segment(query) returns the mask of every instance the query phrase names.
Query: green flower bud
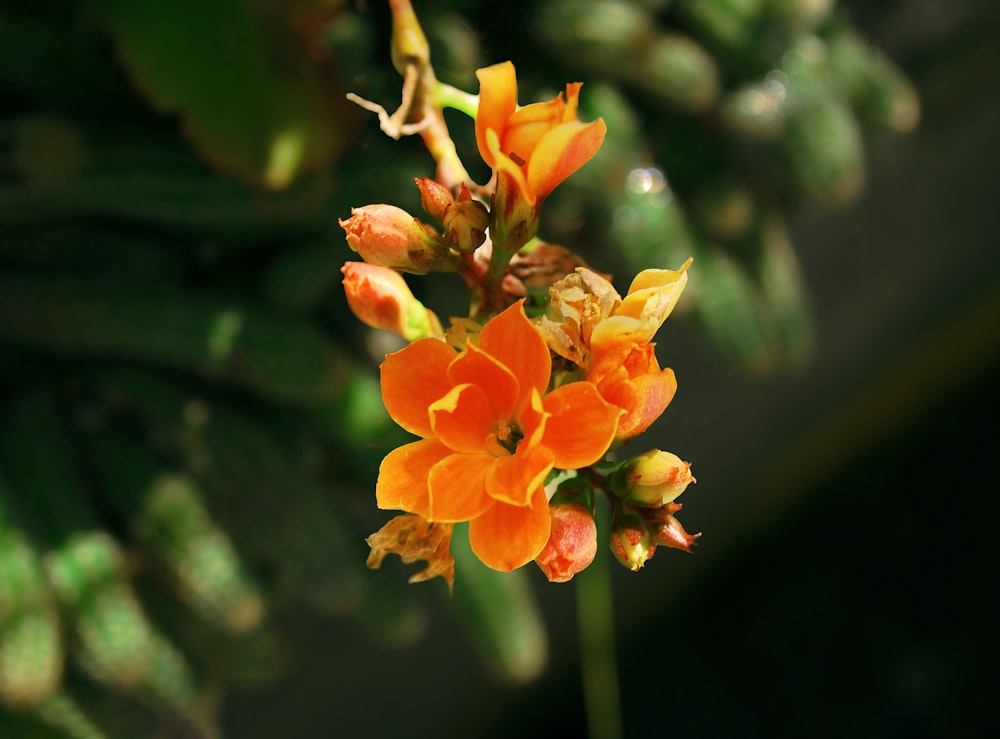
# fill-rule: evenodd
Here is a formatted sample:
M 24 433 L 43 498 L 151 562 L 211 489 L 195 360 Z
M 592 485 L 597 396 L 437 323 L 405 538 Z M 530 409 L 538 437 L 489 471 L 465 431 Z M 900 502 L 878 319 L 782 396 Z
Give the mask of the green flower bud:
M 639 570 L 655 553 L 656 546 L 655 535 L 650 529 L 646 520 L 642 515 L 630 506 L 619 502 L 614 507 L 612 518 L 612 529 L 609 542 L 612 553 L 624 567 L 634 572 Z
M 445 231 L 445 240 L 450 247 L 460 252 L 470 253 L 483 244 L 486 238 L 486 230 L 489 224 L 489 214 L 484 204 L 478 201 L 469 199 L 455 202 L 446 209 L 443 218 L 443 223 Z
M 610 483 L 614 493 L 628 502 L 642 506 L 655 508 L 669 504 L 684 492 L 689 484 L 696 481 L 690 472 L 690 463 L 682 461 L 677 455 L 659 450 L 650 450 L 627 461 L 612 477 Z

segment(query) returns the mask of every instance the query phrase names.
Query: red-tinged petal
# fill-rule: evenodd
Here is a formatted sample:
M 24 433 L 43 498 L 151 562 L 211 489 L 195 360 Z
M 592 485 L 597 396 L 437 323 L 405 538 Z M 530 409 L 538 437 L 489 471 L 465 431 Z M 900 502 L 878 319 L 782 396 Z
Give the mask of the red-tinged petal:
M 548 541 L 551 522 L 544 488 L 540 486 L 533 492 L 530 506 L 519 507 L 496 502 L 481 516 L 471 521 L 469 525 L 469 539 L 472 550 L 486 566 L 502 571 L 511 571 L 535 559 Z
M 622 382 L 602 382 L 599 388 L 605 400 L 625 410 L 625 415 L 620 419 L 617 438 L 630 438 L 646 430 L 663 412 L 672 400 L 677 388 L 676 378 L 672 369 L 666 368 L 661 371 L 647 374 Z
M 456 454 L 445 458 L 431 468 L 429 476 L 430 499 L 428 520 L 451 523 L 471 520 L 483 514 L 494 503 L 486 493 L 485 476 L 495 458 L 485 454 L 476 455 Z
M 615 438 L 621 409 L 605 401 L 591 382 L 573 382 L 558 388 L 543 398 L 544 409 L 551 415 L 547 420 L 542 444 L 553 452 L 556 467 L 562 469 L 578 469 L 589 466 L 602 458 Z
M 514 372 L 492 354 L 470 343 L 448 368 L 447 379 L 452 384 L 473 384 L 485 391 L 491 411 L 493 423 L 498 419 L 510 419 L 515 411 L 520 394 L 520 383 Z
M 486 392 L 479 385 L 461 384 L 454 387 L 441 399 L 429 406 L 429 414 L 434 435 L 439 441 L 455 452 L 468 454 L 483 453 L 486 446 L 486 442 L 496 425 L 496 418 L 492 412 Z
M 602 118 L 587 124 L 576 121 L 562 124 L 553 129 L 539 141 L 528 164 L 527 176 L 528 186 L 540 201 L 558 185 L 581 167 L 594 156 L 604 141 L 607 128 Z
M 543 485 L 545 478 L 553 466 L 553 454 L 544 447 L 539 447 L 531 452 L 496 458 L 486 474 L 485 484 L 487 494 L 495 500 L 515 506 L 525 506 L 529 504 L 532 495 L 537 487 Z
M 379 509 L 403 510 L 426 518 L 429 511 L 428 477 L 431 468 L 453 452 L 436 440 L 430 439 L 410 443 L 393 450 L 382 460 L 376 485 L 376 499 Z
M 517 89 L 515 67 L 508 61 L 476 70 L 476 75 L 480 83 L 479 102 L 475 122 L 477 144 L 482 157 L 487 164 L 494 168 L 495 162 L 494 155 L 487 143 L 486 131 L 493 130 L 498 137 L 502 135 L 508 120 L 515 111 L 517 104 Z
M 660 369 L 655 353 L 654 345 L 642 342 L 620 342 L 599 351 L 593 351 L 593 357 L 585 379 L 601 387 L 607 382 L 617 382 L 619 378 L 627 379 L 650 373 L 658 373 Z
M 447 367 L 458 356 L 452 347 L 440 340 L 428 338 L 417 341 L 397 352 L 387 355 L 381 367 L 381 385 L 383 401 L 390 416 L 405 430 L 427 439 L 433 436 L 428 410 L 430 405 L 448 393 L 452 386 L 447 377 Z
M 520 395 L 517 405 L 518 411 L 528 404 L 533 389 L 543 393 L 547 389 L 551 371 L 551 359 L 547 345 L 541 335 L 524 314 L 523 301 L 519 301 L 488 322 L 482 329 L 479 340 L 479 348 L 493 356 L 513 373 L 520 385 Z

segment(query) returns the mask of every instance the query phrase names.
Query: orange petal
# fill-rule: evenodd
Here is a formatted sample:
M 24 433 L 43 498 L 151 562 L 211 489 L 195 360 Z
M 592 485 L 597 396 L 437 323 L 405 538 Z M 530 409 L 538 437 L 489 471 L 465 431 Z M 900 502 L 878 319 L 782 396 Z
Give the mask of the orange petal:
M 511 571 L 535 559 L 548 541 L 551 522 L 544 488 L 540 486 L 532 494 L 530 506 L 521 507 L 508 505 L 497 501 L 484 514 L 469 523 L 469 540 L 472 549 L 484 564 L 496 570 Z
M 526 178 L 524 170 L 521 165 L 513 161 L 507 154 L 503 153 L 500 141 L 496 132 L 491 129 L 486 134 L 487 146 L 493 161 L 491 166 L 498 172 L 496 189 L 497 193 L 507 193 L 506 197 L 500 198 L 507 202 L 513 203 L 517 200 L 510 191 L 515 190 L 529 205 L 534 206 L 536 202 L 535 196 L 531 191 Z
M 476 137 L 480 155 L 489 166 L 495 166 L 494 155 L 487 143 L 486 131 L 491 130 L 495 131 L 498 137 L 502 136 L 509 118 L 515 112 L 517 104 L 517 88 L 515 67 L 508 61 L 476 70 L 476 75 L 480 83 L 479 103 L 475 121 Z
M 426 518 L 429 511 L 429 502 L 428 478 L 430 469 L 444 458 L 452 454 L 451 450 L 433 439 L 411 442 L 392 451 L 382 460 L 376 485 L 376 499 L 378 507 L 384 509 L 403 510 Z
M 468 454 L 483 453 L 486 446 L 486 441 L 496 426 L 496 418 L 491 411 L 489 400 L 485 391 L 478 385 L 462 384 L 456 386 L 444 397 L 430 406 L 429 413 L 434 436 L 442 443 L 455 452 Z
M 381 386 L 384 405 L 392 418 L 404 429 L 421 437 L 428 438 L 433 436 L 428 411 L 430 405 L 448 393 L 452 386 L 447 377 L 447 367 L 458 356 L 452 347 L 438 339 L 429 338 L 417 341 L 397 352 L 388 354 L 381 366 Z
M 520 392 L 520 384 L 514 372 L 493 355 L 483 349 L 480 341 L 480 346 L 468 345 L 449 367 L 447 375 L 449 383 L 476 385 L 485 391 L 493 420 L 511 418 L 516 408 Z
M 547 420 L 542 444 L 553 452 L 556 467 L 562 469 L 579 469 L 593 464 L 604 456 L 615 437 L 622 410 L 604 400 L 591 382 L 575 382 L 561 386 L 543 398 L 544 409 L 552 415 Z
M 471 520 L 483 514 L 494 503 L 486 493 L 485 478 L 494 458 L 488 455 L 455 454 L 445 458 L 431 468 L 429 478 L 430 502 L 428 520 L 440 522 L 457 522 Z
M 676 378 L 672 369 L 666 368 L 659 372 L 653 372 L 622 382 L 602 382 L 599 388 L 605 400 L 627 411 L 620 420 L 617 434 L 617 438 L 630 438 L 644 431 L 662 414 L 673 398 L 677 388 Z
M 486 475 L 485 484 L 488 495 L 495 500 L 517 506 L 525 506 L 529 504 L 532 494 L 538 486 L 543 485 L 545 478 L 553 466 L 553 454 L 543 446 L 526 453 L 517 453 L 510 456 L 495 458 Z
M 558 185 L 581 167 L 594 156 L 604 141 L 607 128 L 602 118 L 587 124 L 576 121 L 562 124 L 553 129 L 539 141 L 528 164 L 527 179 L 529 188 L 539 200 L 543 199 Z
M 509 369 L 519 382 L 520 394 L 517 405 L 518 412 L 528 404 L 533 389 L 543 394 L 548 386 L 551 370 L 551 358 L 545 341 L 524 313 L 523 301 L 519 301 L 488 322 L 482 329 L 479 340 L 479 348 L 488 353 Z
M 574 82 L 566 84 L 566 101 L 563 113 L 563 117 L 561 122 L 569 122 L 577 119 L 577 113 L 579 93 L 583 83 L 579 82 Z
M 597 354 L 605 354 L 619 349 L 624 345 L 644 344 L 652 339 L 661 324 L 651 320 L 644 320 L 629 316 L 616 314 L 598 323 L 592 333 L 590 340 L 590 349 Z
M 538 143 L 545 134 L 564 121 L 564 115 L 566 107 L 561 94 L 553 100 L 535 103 L 517 109 L 509 118 L 501 140 L 502 151 L 509 156 L 517 155 L 524 162 L 529 161 Z
M 518 422 L 523 434 L 523 438 L 518 448 L 524 452 L 531 451 L 541 443 L 544 436 L 545 428 L 549 414 L 545 411 L 541 394 L 533 390 L 529 404 L 521 411 Z

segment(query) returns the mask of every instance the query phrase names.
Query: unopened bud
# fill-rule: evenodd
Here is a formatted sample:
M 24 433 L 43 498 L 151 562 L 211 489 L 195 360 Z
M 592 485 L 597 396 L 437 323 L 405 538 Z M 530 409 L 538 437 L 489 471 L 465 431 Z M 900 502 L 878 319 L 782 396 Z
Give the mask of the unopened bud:
M 634 572 L 641 568 L 654 555 L 656 547 L 655 537 L 646 520 L 642 515 L 626 504 L 618 503 L 614 506 L 612 521 L 612 529 L 609 542 L 612 553 L 624 567 Z
M 445 238 L 448 245 L 458 251 L 465 253 L 470 253 L 484 243 L 489 222 L 489 214 L 484 204 L 478 201 L 469 199 L 455 202 L 447 208 L 443 218 L 443 223 L 445 231 Z
M 410 341 L 433 335 L 435 320 L 430 312 L 413 295 L 402 276 L 392 269 L 362 262 L 348 262 L 342 268 L 344 288 L 349 307 L 360 320 L 372 327 L 390 331 Z
M 457 259 L 433 230 L 405 211 L 395 206 L 384 204 L 375 204 L 352 209 L 352 217 L 338 222 L 345 231 L 348 245 L 368 263 L 418 274 L 423 274 L 433 270 L 450 271 L 457 268 Z
M 690 483 L 696 482 L 690 471 L 690 463 L 682 461 L 676 454 L 658 450 L 651 450 L 632 458 L 611 478 L 611 486 L 616 495 L 631 503 L 649 507 L 660 507 L 670 503 L 683 493 Z
M 456 201 L 447 187 L 428 177 L 422 178 L 415 178 L 416 185 L 420 191 L 422 207 L 426 213 L 439 221 L 443 221 L 446 209 Z
M 592 513 L 583 505 L 576 503 L 550 505 L 551 527 L 549 540 L 535 561 L 550 582 L 565 582 L 591 564 L 597 552 L 597 529 Z
M 680 522 L 673 514 L 681 509 L 681 504 L 671 503 L 657 510 L 653 518 L 652 525 L 656 543 L 691 553 L 691 548 L 702 534 L 688 534 Z

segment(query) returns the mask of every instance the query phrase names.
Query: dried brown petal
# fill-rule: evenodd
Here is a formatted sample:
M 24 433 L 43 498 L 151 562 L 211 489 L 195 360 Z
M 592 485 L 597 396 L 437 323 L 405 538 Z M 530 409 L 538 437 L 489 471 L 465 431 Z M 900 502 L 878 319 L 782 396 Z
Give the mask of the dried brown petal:
M 369 568 L 378 569 L 387 554 L 397 554 L 406 565 L 421 559 L 427 561 L 427 567 L 410 577 L 409 583 L 423 582 L 437 576 L 443 577 L 451 590 L 454 577 L 454 559 L 450 552 L 450 543 L 453 530 L 453 524 L 431 523 L 421 517 L 413 515 L 400 515 L 391 520 L 365 540 L 371 549 L 366 563 Z

